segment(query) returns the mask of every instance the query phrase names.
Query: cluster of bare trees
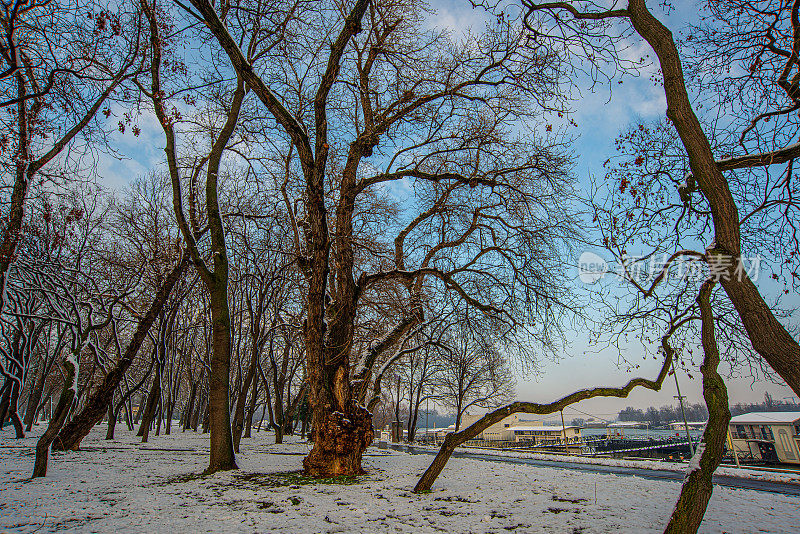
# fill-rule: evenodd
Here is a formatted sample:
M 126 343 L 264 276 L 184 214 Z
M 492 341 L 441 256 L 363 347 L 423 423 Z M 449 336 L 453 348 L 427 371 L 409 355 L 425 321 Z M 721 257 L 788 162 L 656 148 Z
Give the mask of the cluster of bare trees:
M 45 474 L 49 448 L 76 449 L 95 424 L 107 418 L 109 438 L 120 418 L 147 440 L 150 432 L 170 432 L 177 412 L 184 428 L 203 426 L 211 437 L 210 471 L 233 468 L 240 440 L 252 432 L 254 413 L 266 416 L 279 441 L 303 413 L 316 445 L 304 464 L 311 475 L 361 473 L 361 453 L 372 440 L 371 412 L 380 401 L 385 373 L 409 373 L 408 399 L 418 408 L 434 375 L 437 401 L 460 415 L 471 406 L 487 406 L 511 395 L 507 357 L 529 358 L 535 346 L 548 347 L 566 294 L 559 278 L 562 244 L 571 234 L 569 156 L 563 139 L 522 126 L 565 103 L 557 85 L 561 66 L 557 55 L 528 44 L 517 22 L 499 18 L 483 31 L 459 41 L 424 26 L 425 7 L 401 2 L 340 4 L 293 2 L 176 5 L 144 1 L 121 5 L 117 11 L 58 3 L 20 4 L 6 13 L 11 28 L 5 48 L 7 94 L 15 88 L 3 162 L 10 170 L 3 259 L 3 421 L 12 420 L 22 436 L 21 412 L 30 426 L 44 409 L 49 423 L 38 444 L 36 476 Z M 165 146 L 164 159 L 122 191 L 101 190 L 82 175 L 100 173 L 121 135 Z M 225 52 L 198 55 L 185 51 L 194 47 Z
M 455 446 L 513 411 L 548 413 L 597 395 L 625 396 L 637 385 L 657 390 L 677 357 L 671 343 L 702 340 L 702 373 L 710 419 L 700 470 L 689 481 L 669 528 L 695 531 L 710 494 L 710 474 L 720 461 L 720 432 L 730 416 L 719 362 L 764 367 L 800 393 L 800 346 L 742 260 L 757 255 L 768 261 L 785 294 L 797 289 L 797 188 L 793 171 L 800 104 L 800 0 L 727 0 L 707 3 L 708 16 L 680 47 L 642 0 L 611 8 L 589 2 L 490 3 L 485 26 L 459 36 L 429 28 L 427 6 L 403 0 L 182 2 L 131 0 L 108 6 L 86 2 L 20 0 L 3 5 L 0 162 L 4 186 L 0 276 L 0 423 L 11 421 L 19 437 L 45 412 L 49 423 L 38 444 L 35 476 L 44 475 L 50 448 L 76 449 L 95 424 L 108 418 L 110 438 L 119 418 L 147 440 L 151 431 L 169 433 L 177 412 L 183 429 L 203 427 L 211 436 L 209 472 L 235 468 L 240 441 L 267 417 L 278 441 L 300 421 L 315 443 L 303 466 L 315 477 L 361 473 L 361 456 L 373 437 L 372 413 L 385 396 L 409 406 L 409 435 L 426 398 L 454 411 L 458 427 L 416 489 L 429 489 Z M 562 264 L 576 238 L 569 139 L 551 123 L 567 114 L 572 85 L 648 68 L 622 51 L 635 38 L 654 49 L 668 106 L 666 123 L 638 125 L 618 139 L 619 152 L 587 201 L 605 247 L 630 268 L 630 256 L 669 258 L 651 284 L 626 275 L 624 298 L 597 296 L 613 312 L 597 321 L 595 331 L 615 337 L 635 330 L 659 346 L 663 366 L 656 380 L 635 379 L 622 388 L 595 388 L 547 404 L 511 403 L 463 430 L 459 419 L 469 407 L 491 408 L 514 397 L 508 362 L 528 363 L 556 345 L 563 312 L 576 312 Z M 102 190 L 91 181 L 117 153 L 120 136 L 165 150 L 125 191 Z M 679 259 L 702 265 L 700 281 L 667 277 Z
M 498 406 L 513 401 L 515 380 L 509 362 L 505 359 L 495 338 L 496 332 L 492 332 L 480 317 L 467 317 L 463 308 L 440 310 L 436 319 L 427 322 L 404 342 L 381 366 L 373 383 L 372 397 L 365 406 L 385 424 L 391 421 L 406 421 L 406 441 L 413 442 L 420 423 L 420 410 L 429 408 L 431 402 L 454 416 L 456 430 L 460 429 L 462 416 L 469 410 L 477 411 Z M 381 413 L 374 413 L 380 404 Z

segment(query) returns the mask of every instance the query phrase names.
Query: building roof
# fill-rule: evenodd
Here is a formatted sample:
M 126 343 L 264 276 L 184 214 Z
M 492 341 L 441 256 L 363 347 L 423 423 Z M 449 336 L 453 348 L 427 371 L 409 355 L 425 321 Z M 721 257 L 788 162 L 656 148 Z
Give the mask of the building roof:
M 731 424 L 790 424 L 794 423 L 800 419 L 800 411 L 792 411 L 790 412 L 752 412 L 732 417 L 730 421 Z
M 519 431 L 553 431 L 562 432 L 562 427 L 560 426 L 512 426 L 506 430 Z M 565 426 L 564 429 L 579 428 L 574 426 Z

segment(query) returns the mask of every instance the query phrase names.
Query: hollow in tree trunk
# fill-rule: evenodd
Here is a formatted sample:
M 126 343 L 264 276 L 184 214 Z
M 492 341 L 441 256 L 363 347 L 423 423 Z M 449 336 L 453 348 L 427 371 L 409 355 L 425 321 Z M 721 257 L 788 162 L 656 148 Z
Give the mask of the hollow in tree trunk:
M 351 396 L 351 390 L 346 367 L 342 366 L 335 369 L 332 382 L 332 391 L 324 387 L 315 387 L 316 382 L 312 381 L 311 393 L 313 414 L 312 419 L 314 446 L 303 462 L 305 473 L 317 477 L 328 477 L 344 475 L 352 476 L 364 473 L 361 462 L 364 451 L 373 442 L 372 414 L 363 407 L 356 405 Z M 326 384 L 320 380 L 317 384 Z

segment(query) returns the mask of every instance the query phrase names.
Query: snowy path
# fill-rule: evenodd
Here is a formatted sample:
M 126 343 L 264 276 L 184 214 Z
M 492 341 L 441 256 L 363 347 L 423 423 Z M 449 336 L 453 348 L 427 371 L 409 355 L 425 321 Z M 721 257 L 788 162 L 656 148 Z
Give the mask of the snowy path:
M 680 482 L 542 467 L 521 466 L 463 458 L 452 459 L 429 495 L 413 495 L 411 489 L 431 457 L 370 448 L 363 462 L 368 472 L 356 485 L 308 484 L 279 473 L 300 470 L 302 456 L 309 450 L 306 443 L 271 444 L 272 434 L 261 434 L 242 442 L 241 471 L 198 477 L 207 460 L 207 436 L 192 433 L 155 437 L 146 445 L 137 444 L 135 436 L 122 429 L 116 442 L 102 441 L 103 426 L 85 440 L 86 451 L 53 454 L 48 478 L 31 481 L 33 436 L 21 443 L 10 438 L 11 432 L 0 433 L 0 532 L 162 532 L 172 534 L 187 532 L 259 532 L 278 530 L 294 533 L 317 532 L 604 532 L 660 532 L 674 506 L 680 487 Z M 800 497 L 716 487 L 702 532 L 800 532 Z
M 686 470 L 686 464 L 648 461 L 650 467 L 646 468 L 631 466 L 635 461 L 624 461 L 620 463 L 609 458 L 595 463 L 583 463 L 569 460 L 576 457 L 566 457 L 551 456 L 546 459 L 534 457 L 529 458 L 522 454 L 490 454 L 471 449 L 459 449 L 453 453 L 453 457 L 470 458 L 478 460 L 561 469 L 568 469 L 599 473 L 610 473 L 618 475 L 635 476 L 657 480 L 673 480 L 682 481 Z M 800 497 L 800 473 L 791 474 L 722 467 L 719 471 L 726 474 L 714 474 L 714 483 L 726 487 L 778 493 Z M 415 454 L 426 454 L 434 457 L 439 450 L 434 448 L 391 444 L 391 448 Z M 677 469 L 667 469 L 663 467 L 677 467 Z M 661 464 L 653 468 L 652 464 Z

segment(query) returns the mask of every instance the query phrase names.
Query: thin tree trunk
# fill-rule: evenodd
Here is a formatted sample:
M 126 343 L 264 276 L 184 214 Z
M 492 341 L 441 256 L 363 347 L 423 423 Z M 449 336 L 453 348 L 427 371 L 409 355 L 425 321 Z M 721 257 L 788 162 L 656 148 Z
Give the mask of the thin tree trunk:
M 155 435 L 159 437 L 164 414 L 164 405 L 163 390 L 161 393 L 158 403 L 156 419 L 156 431 Z
M 680 496 L 665 531 L 668 534 L 696 533 L 703 519 L 713 489 L 712 475 L 722 461 L 726 441 L 729 422 L 731 417 L 727 392 L 724 381 L 717 371 L 720 359 L 714 332 L 714 322 L 713 313 L 710 303 L 710 296 L 714 283 L 707 280 L 702 286 L 697 300 L 701 309 L 701 336 L 704 353 L 704 362 L 701 368 L 703 379 L 703 394 L 710 415 L 702 439 L 690 463 L 690 470 L 683 484 Z
M 182 423 L 183 431 L 191 428 L 191 425 L 194 407 L 198 384 L 197 382 L 192 382 L 190 392 L 189 398 L 187 402 L 187 405 L 184 411 L 183 419 Z
M 9 406 L 9 417 L 15 429 L 15 439 L 23 439 L 25 436 L 23 423 L 18 413 L 18 407 L 20 383 L 15 381 L 12 385 L 11 392 L 11 396 Z
M 257 379 L 253 381 L 252 392 L 250 396 L 250 401 L 247 410 L 246 415 L 246 419 L 244 435 L 245 438 L 250 438 L 252 429 L 253 419 L 255 409 L 258 397 L 258 386 L 259 380 Z
M 210 420 L 209 416 L 210 408 L 210 397 L 205 398 L 204 408 L 202 414 L 202 433 L 209 433 L 210 429 Z
M 727 181 L 715 161 L 710 144 L 692 107 L 685 84 L 681 60 L 671 32 L 650 13 L 643 0 L 629 0 L 628 13 L 635 29 L 650 45 L 658 57 L 663 76 L 668 116 L 676 129 L 687 152 L 692 175 L 709 204 L 714 224 L 715 247 L 707 252 L 708 257 L 717 256 L 721 260 L 714 265 L 725 267 L 718 274 L 722 286 L 739 314 L 753 347 L 796 393 L 800 396 L 800 345 L 777 319 L 742 266 L 740 226 L 738 210 Z
M 6 377 L 2 388 L 0 388 L 0 430 L 2 430 L 8 417 L 8 411 L 10 403 L 11 393 L 11 380 Z
M 199 426 L 201 422 L 201 415 L 204 411 L 205 399 L 204 393 L 200 392 L 198 401 L 196 404 L 196 410 L 193 415 L 192 424 L 191 426 L 192 430 L 197 431 Z
M 129 401 L 123 403 L 123 408 L 125 412 L 125 420 L 128 430 L 129 431 L 133 431 L 134 427 L 133 422 L 132 412 L 132 408 L 130 404 L 130 399 Z
M 108 440 L 114 440 L 115 427 L 117 422 L 118 416 L 118 411 L 115 413 L 113 403 L 109 403 L 108 408 L 108 418 L 107 431 L 105 439 Z M 117 409 L 119 410 L 119 405 Z
M 301 435 L 301 439 L 305 440 L 306 439 L 306 435 L 308 430 L 309 414 L 308 410 L 306 410 L 306 412 L 302 420 Z
M 29 395 L 25 415 L 23 421 L 26 427 L 26 431 L 30 431 L 36 420 L 36 416 L 40 405 L 44 388 L 46 377 L 46 366 L 44 360 L 42 363 L 41 368 L 34 381 L 34 384 Z
M 158 401 L 161 394 L 161 362 L 157 363 L 153 380 L 150 391 L 148 395 L 143 416 L 141 422 L 137 436 L 142 436 L 142 443 L 148 442 L 149 433 L 157 407 Z
M 271 407 L 270 402 L 268 397 L 262 409 L 262 414 L 256 431 L 260 432 L 265 418 L 268 412 L 271 413 Z M 272 426 L 270 422 L 268 428 Z M 267 393 L 268 391 L 268 385 L 267 387 Z
M 46 476 L 50 449 L 53 442 L 64 424 L 72 406 L 75 400 L 77 384 L 77 362 L 80 355 L 80 350 L 65 359 L 62 364 L 64 369 L 64 385 L 55 409 L 51 417 L 47 428 L 37 442 L 34 469 L 32 478 L 42 477 Z
M 165 435 L 170 435 L 171 431 L 171 426 L 173 415 L 173 410 L 174 404 L 172 400 L 169 400 L 167 404 L 166 414 L 165 419 Z
M 155 363 L 155 358 L 152 358 L 147 371 L 142 378 L 133 388 L 128 390 L 121 398 L 116 407 L 115 414 L 119 414 L 120 409 L 124 410 L 126 424 L 129 431 L 133 431 L 134 427 L 132 421 L 130 403 L 130 399 L 145 383 L 152 370 Z M 114 439 L 114 430 L 117 417 L 115 417 L 113 421 L 113 425 L 109 425 L 109 428 L 105 439 L 110 440 Z M 110 402 L 109 407 L 113 406 Z
M 253 343 L 251 343 L 251 357 L 250 364 L 248 368 L 238 396 L 236 404 L 232 430 L 234 451 L 238 453 L 244 425 L 246 403 L 250 387 L 254 379 L 260 351 L 259 345 L 256 341 L 258 337 L 257 329 L 253 337 Z

